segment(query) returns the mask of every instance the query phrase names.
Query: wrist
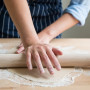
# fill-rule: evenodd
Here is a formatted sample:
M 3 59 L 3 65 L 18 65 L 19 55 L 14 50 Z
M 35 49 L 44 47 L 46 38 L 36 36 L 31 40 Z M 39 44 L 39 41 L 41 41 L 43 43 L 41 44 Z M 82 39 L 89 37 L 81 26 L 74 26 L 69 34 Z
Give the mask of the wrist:
M 26 48 L 32 45 L 36 44 L 40 44 L 40 40 L 38 39 L 27 39 L 24 41 L 22 41 L 24 45 L 24 48 Z
M 48 43 L 50 42 L 50 38 L 46 32 L 43 31 L 45 30 L 41 31 L 42 32 L 38 33 L 38 35 L 40 42 L 45 43 L 49 44 Z

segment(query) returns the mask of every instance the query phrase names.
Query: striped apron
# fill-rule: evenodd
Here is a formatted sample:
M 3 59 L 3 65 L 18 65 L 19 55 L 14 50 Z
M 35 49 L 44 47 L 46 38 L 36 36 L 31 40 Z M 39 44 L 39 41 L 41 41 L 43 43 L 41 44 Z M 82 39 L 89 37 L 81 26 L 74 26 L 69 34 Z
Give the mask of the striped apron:
M 42 30 L 57 20 L 62 14 L 62 5 L 61 0 L 27 0 L 30 10 L 34 26 L 37 33 L 41 32 Z M 3 0 L 0 0 L 0 38 L 20 38 L 20 37 L 16 28 L 10 17 L 6 8 L 4 4 Z M 61 38 L 61 34 L 56 37 L 57 38 Z

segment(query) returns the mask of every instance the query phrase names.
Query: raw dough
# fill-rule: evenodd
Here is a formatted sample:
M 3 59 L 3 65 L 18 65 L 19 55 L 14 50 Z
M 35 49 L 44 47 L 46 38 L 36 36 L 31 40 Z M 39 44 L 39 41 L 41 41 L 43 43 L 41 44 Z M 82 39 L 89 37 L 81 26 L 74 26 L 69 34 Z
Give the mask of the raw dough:
M 35 86 L 50 87 L 65 86 L 73 84 L 75 80 L 75 78 L 81 75 L 83 71 L 81 68 L 62 68 L 62 70 L 60 71 L 53 70 L 55 71 L 55 74 L 54 75 L 50 75 L 48 71 L 46 70 L 48 69 L 45 69 L 46 73 L 42 75 L 40 74 L 36 68 L 35 67 L 32 71 L 28 71 L 28 69 L 26 68 L 19 68 L 21 69 L 17 68 L 18 69 L 14 68 L 16 69 L 0 69 L 0 79 L 5 79 L 9 80 L 18 84 L 27 85 Z
M 18 69 L 8 69 L 9 71 L 14 73 L 24 78 L 25 79 L 36 82 L 37 82 L 41 83 L 39 82 L 46 83 L 54 83 L 58 82 L 67 74 L 74 71 L 74 69 L 72 68 L 68 68 L 70 69 L 64 68 L 60 70 L 62 71 L 58 71 L 54 69 L 55 74 L 54 75 L 50 75 L 46 68 L 45 69 L 45 73 L 41 75 L 37 69 L 35 68 L 31 71 L 30 71 L 26 68 L 22 69 L 22 68 Z

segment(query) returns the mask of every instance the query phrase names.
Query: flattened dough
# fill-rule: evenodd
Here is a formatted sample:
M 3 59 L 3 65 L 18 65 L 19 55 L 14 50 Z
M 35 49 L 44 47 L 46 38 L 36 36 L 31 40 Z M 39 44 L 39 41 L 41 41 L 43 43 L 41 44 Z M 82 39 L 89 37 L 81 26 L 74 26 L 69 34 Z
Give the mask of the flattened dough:
M 74 68 L 62 68 L 61 71 L 56 71 L 58 70 L 54 69 L 55 74 L 54 75 L 50 75 L 47 69 L 45 67 L 45 73 L 41 75 L 37 69 L 35 68 L 31 71 L 30 71 L 26 68 L 19 68 L 15 69 L 8 69 L 8 71 L 18 75 L 19 76 L 23 78 L 31 81 L 37 82 L 41 83 L 39 82 L 44 83 L 54 83 L 60 81 L 63 77 L 69 73 L 74 71 Z

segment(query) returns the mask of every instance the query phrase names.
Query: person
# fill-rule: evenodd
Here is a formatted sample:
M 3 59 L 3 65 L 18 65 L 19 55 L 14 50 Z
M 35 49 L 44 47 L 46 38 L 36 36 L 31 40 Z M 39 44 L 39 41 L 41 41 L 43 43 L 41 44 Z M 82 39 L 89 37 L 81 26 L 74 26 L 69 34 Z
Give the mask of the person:
M 61 0 L 0 0 L 0 38 L 20 38 L 22 42 L 22 44 L 20 44 L 19 48 L 17 51 L 18 54 L 24 52 L 26 56 L 26 61 L 28 69 L 31 70 L 33 69 L 32 62 L 33 59 L 35 63 L 40 72 L 40 73 L 44 73 L 46 71 L 44 71 L 42 63 L 44 63 L 50 73 L 50 74 L 54 74 L 53 66 L 58 70 L 62 69 L 56 57 L 58 55 L 62 55 L 62 52 L 50 45 L 49 44 L 50 41 L 54 38 L 61 38 L 63 32 L 67 30 L 75 25 L 83 26 L 90 10 L 90 0 L 71 0 L 71 1 L 68 7 L 63 11 L 62 4 Z

